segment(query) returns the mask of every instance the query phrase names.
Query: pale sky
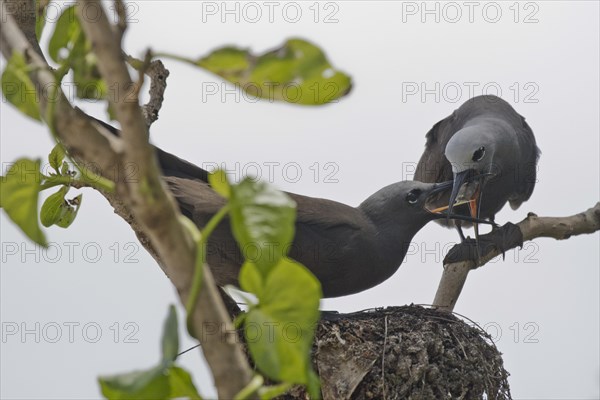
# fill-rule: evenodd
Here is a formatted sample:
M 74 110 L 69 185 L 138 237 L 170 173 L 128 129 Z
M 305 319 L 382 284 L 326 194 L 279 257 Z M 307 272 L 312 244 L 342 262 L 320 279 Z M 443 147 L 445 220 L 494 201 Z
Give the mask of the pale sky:
M 587 209 L 599 201 L 599 4 L 593 1 L 475 2 L 442 3 L 363 1 L 274 3 L 227 3 L 231 13 L 224 13 L 223 2 L 175 1 L 130 2 L 130 27 L 125 40 L 127 52 L 140 57 L 146 48 L 195 57 L 228 43 L 263 51 L 279 45 L 289 36 L 311 40 L 325 50 L 332 64 L 353 76 L 354 87 L 351 95 L 330 106 L 315 108 L 251 101 L 211 75 L 173 61 L 164 62 L 171 73 L 160 118 L 150 130 L 153 143 L 198 165 L 224 164 L 231 171 L 259 172 L 281 189 L 356 205 L 384 185 L 411 178 L 410 172 L 422 153 L 427 130 L 474 94 L 499 94 L 527 119 L 542 151 L 537 185 L 531 199 L 515 212 L 507 207 L 497 215 L 496 222 L 519 222 L 530 210 L 542 216 L 567 216 Z M 8 399 L 99 399 L 97 376 L 151 367 L 158 360 L 161 329 L 169 304 L 178 302 L 173 287 L 130 230 L 101 196 L 85 189 L 80 214 L 70 229 L 53 228 L 45 230 L 54 247 L 48 252 L 34 248 L 2 213 L 0 217 L 2 254 L 1 297 L 2 346 L 0 397 Z M 596 399 L 600 397 L 599 326 L 599 237 L 597 233 L 560 242 L 549 239 L 537 240 L 470 274 L 456 309 L 487 329 L 503 354 L 514 399 Z M 455 232 L 431 223 L 414 238 L 414 246 L 397 273 L 383 284 L 357 295 L 323 301 L 321 308 L 346 312 L 382 306 L 431 303 L 440 277 L 444 252 L 459 238 Z M 4 166 L 22 156 L 45 157 L 53 145 L 46 129 L 2 102 L 0 160 Z M 181 357 L 203 396 L 216 394 L 198 350 Z M 79 103 L 83 109 L 104 119 L 102 105 Z M 217 87 L 217 94 L 208 94 L 207 87 Z M 181 348 L 194 343 L 186 337 Z

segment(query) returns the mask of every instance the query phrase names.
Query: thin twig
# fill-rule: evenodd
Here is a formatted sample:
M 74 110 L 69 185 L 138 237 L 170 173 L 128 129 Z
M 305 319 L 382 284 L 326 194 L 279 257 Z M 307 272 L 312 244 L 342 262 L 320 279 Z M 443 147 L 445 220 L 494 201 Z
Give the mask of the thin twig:
M 388 328 L 387 315 L 385 315 L 384 320 L 384 338 L 382 354 L 382 363 L 381 367 L 382 373 L 382 385 L 383 399 L 385 400 L 386 398 L 385 374 L 385 355 L 387 340 Z

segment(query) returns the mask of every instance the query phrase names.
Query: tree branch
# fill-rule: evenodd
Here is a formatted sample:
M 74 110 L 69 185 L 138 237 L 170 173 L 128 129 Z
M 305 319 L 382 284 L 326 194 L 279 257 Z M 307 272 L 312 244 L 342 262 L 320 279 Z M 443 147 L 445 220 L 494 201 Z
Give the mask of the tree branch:
M 590 234 L 600 230 L 600 202 L 593 207 L 581 213 L 566 217 L 540 217 L 530 212 L 527 217 L 516 225 L 522 235 L 522 241 L 527 241 L 542 237 L 546 237 L 563 240 L 575 235 Z M 444 270 L 432 306 L 445 311 L 452 311 L 459 297 L 469 272 L 473 269 L 482 266 L 502 253 L 496 247 L 481 256 L 481 260 L 478 264 L 471 260 L 447 263 L 445 259 Z M 520 245 L 517 240 L 504 250 L 509 250 Z M 464 245 L 459 243 L 450 252 Z M 488 236 L 484 235 L 482 239 Z
M 98 59 L 99 70 L 108 87 L 119 87 L 116 93 L 122 95 L 109 99 L 122 128 L 122 137 L 125 149 L 125 159 L 137 167 L 138 179 L 128 181 L 126 198 L 136 220 L 142 227 L 167 270 L 168 275 L 177 289 L 183 304 L 187 303 L 194 270 L 195 248 L 188 233 L 179 221 L 181 216 L 173 199 L 169 194 L 161 181 L 154 149 L 149 145 L 147 127 L 137 96 L 137 90 L 132 81 L 124 61 L 120 38 L 116 36 L 105 14 L 100 1 L 94 0 L 85 4 L 94 4 L 101 11 L 94 20 L 87 19 L 82 6 L 78 7 L 81 25 Z M 236 343 L 234 330 L 226 310 L 220 297 L 209 268 L 204 266 L 201 293 L 192 318 L 194 334 L 201 342 L 205 357 L 212 370 L 219 397 L 231 398 L 247 385 L 253 375 L 240 346 Z M 219 329 L 208 334 L 207 330 L 216 324 Z M 229 334 L 224 335 L 222 329 Z
M 11 15 L 19 28 L 35 52 L 43 57 L 41 49 L 37 40 L 35 27 L 36 25 L 36 17 L 37 11 L 35 7 L 35 2 L 30 0 L 12 0 L 7 2 L 6 7 L 7 8 L 2 10 L 2 16 Z M 1 23 L 5 22 L 4 17 Z
M 49 98 L 49 88 L 56 87 L 57 83 L 51 69 L 41 54 L 37 52 L 38 46 L 33 46 L 29 40 L 35 40 L 35 18 L 19 18 L 24 31 L 30 33 L 25 35 L 16 22 L 15 17 L 22 13 L 28 14 L 33 12 L 33 1 L 17 1 L 11 2 L 0 0 L 2 20 L 0 24 L 0 39 L 2 55 L 9 61 L 14 51 L 21 53 L 27 62 L 33 66 L 30 76 L 36 88 L 41 114 L 44 115 L 50 101 L 56 102 L 55 107 L 56 113 L 62 117 L 55 119 L 55 129 L 70 155 L 77 159 L 84 160 L 83 165 L 109 179 L 115 181 L 118 175 L 119 156 L 119 150 L 112 147 L 110 140 L 97 131 L 84 113 L 73 107 L 69 101 L 59 89 L 56 98 Z
M 141 86 L 144 74 L 149 76 L 151 81 L 149 92 L 150 98 L 148 103 L 143 106 L 143 113 L 148 127 L 158 119 L 158 114 L 162 106 L 164 99 L 164 94 L 166 90 L 166 80 L 169 75 L 169 71 L 165 68 L 163 63 L 159 60 L 150 61 L 153 55 L 150 49 L 146 55 L 146 60 L 143 61 L 126 54 L 124 56 L 128 63 L 134 68 L 140 72 L 140 77 L 138 83 Z
M 103 193 L 115 207 L 115 211 L 130 223 L 143 244 L 157 260 L 176 288 L 182 303 L 186 304 L 193 276 L 195 256 L 195 246 L 189 234 L 179 222 L 180 214 L 173 199 L 166 191 L 160 179 L 154 152 L 148 142 L 147 126 L 138 103 L 137 96 L 131 97 L 136 91 L 123 60 L 120 43 L 119 29 L 113 30 L 104 12 L 100 1 L 79 3 L 81 9 L 83 5 L 96 7 L 101 14 L 91 22 L 80 12 L 81 24 L 99 60 L 100 71 L 108 86 L 115 89 L 115 97 L 109 99 L 122 128 L 122 138 L 111 137 L 110 132 L 106 134 L 81 111 L 73 107 L 60 90 L 56 106 L 55 128 L 61 141 L 73 157 L 86 166 L 91 162 L 96 166 L 95 171 L 117 183 L 117 197 Z M 201 343 L 204 355 L 211 368 L 220 398 L 232 398 L 251 380 L 252 372 L 242 351 L 228 315 L 220 297 L 209 268 L 205 268 L 198 304 L 192 317 L 194 334 Z M 49 99 L 44 97 L 50 84 L 57 86 L 52 70 L 42 56 L 38 54 L 23 32 L 35 32 L 35 19 L 27 18 L 22 31 L 9 11 L 8 0 L 0 0 L 2 19 L 0 26 L 0 40 L 4 57 L 8 60 L 15 51 L 20 52 L 33 67 L 30 74 L 40 98 L 40 109 L 44 115 Z M 135 177 L 125 180 L 119 172 L 132 165 L 138 169 Z M 31 7 L 11 7 L 15 13 L 27 12 Z

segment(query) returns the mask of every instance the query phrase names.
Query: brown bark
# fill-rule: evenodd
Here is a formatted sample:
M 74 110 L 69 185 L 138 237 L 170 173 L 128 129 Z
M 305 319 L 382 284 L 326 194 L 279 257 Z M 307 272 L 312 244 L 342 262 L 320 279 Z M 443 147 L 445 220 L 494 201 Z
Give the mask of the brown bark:
M 143 244 L 156 259 L 176 288 L 182 303 L 186 304 L 193 276 L 195 256 L 195 247 L 185 227 L 179 222 L 181 217 L 174 200 L 161 182 L 154 153 L 148 142 L 147 126 L 138 101 L 135 86 L 124 63 L 120 43 L 120 34 L 125 30 L 124 25 L 113 29 L 102 12 L 99 18 L 89 21 L 82 16 L 80 20 L 98 58 L 101 72 L 109 87 L 118 87 L 115 97 L 109 99 L 122 126 L 123 138 L 116 138 L 104 132 L 83 113 L 72 106 L 62 93 L 56 101 L 56 129 L 60 140 L 75 159 L 87 166 L 93 163 L 96 172 L 116 182 L 117 194 L 105 194 L 119 215 L 129 222 Z M 209 269 L 205 267 L 199 299 L 192 317 L 192 328 L 197 339 L 201 342 L 204 355 L 211 368 L 219 396 L 223 398 L 231 398 L 247 385 L 252 376 L 252 372 L 234 333 L 232 325 Z M 45 97 L 44 89 L 55 84 L 53 73 L 41 54 L 35 38 L 35 18 L 30 17 L 34 2 L 0 0 L 2 19 L 0 30 L 3 56 L 8 60 L 15 50 L 24 55 L 25 59 L 35 67 L 30 75 L 37 89 L 43 115 L 50 100 Z M 136 165 L 136 179 L 116 179 L 126 165 Z M 101 2 L 88 2 L 98 9 L 103 10 Z M 19 26 L 14 19 L 21 21 Z
M 593 207 L 581 213 L 566 217 L 539 217 L 532 213 L 516 225 L 521 235 L 519 240 L 513 240 L 505 251 L 509 250 L 518 246 L 524 241 L 545 237 L 561 240 L 567 239 L 572 236 L 597 232 L 600 228 L 600 202 Z M 445 259 L 444 271 L 433 302 L 433 306 L 441 310 L 452 311 L 459 297 L 470 270 L 484 265 L 502 253 L 498 248 L 492 248 L 487 252 L 481 255 L 481 259 L 479 263 L 471 260 L 447 263 Z M 458 243 L 452 251 L 456 249 L 464 245 Z

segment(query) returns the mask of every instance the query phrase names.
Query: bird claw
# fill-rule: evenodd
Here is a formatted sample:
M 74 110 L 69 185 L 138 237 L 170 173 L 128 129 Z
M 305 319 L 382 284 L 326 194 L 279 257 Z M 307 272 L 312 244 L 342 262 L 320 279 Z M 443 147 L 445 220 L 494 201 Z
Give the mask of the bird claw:
M 516 224 L 508 223 L 503 226 L 495 228 L 489 233 L 485 235 L 479 236 L 478 240 L 468 238 L 461 243 L 456 245 L 449 251 L 444 260 L 444 265 L 457 262 L 466 261 L 473 261 L 477 266 L 481 266 L 481 259 L 493 251 L 496 250 L 502 254 L 503 260 L 505 260 L 505 251 L 518 246 L 522 248 L 523 242 L 522 232 Z

